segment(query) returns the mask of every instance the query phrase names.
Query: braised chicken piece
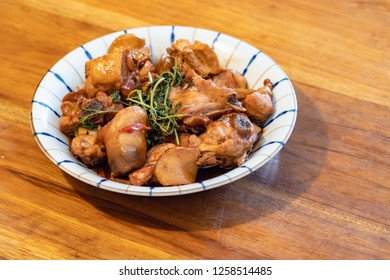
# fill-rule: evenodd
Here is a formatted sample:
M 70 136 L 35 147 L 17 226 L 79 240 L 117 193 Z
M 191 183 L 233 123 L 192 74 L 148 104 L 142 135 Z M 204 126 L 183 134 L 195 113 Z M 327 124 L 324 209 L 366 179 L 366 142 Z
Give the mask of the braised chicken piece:
M 145 47 L 145 40 L 131 34 L 125 34 L 120 36 L 110 44 L 108 53 L 104 55 L 91 60 L 87 61 L 85 65 L 85 72 L 86 76 L 85 87 L 88 97 L 92 98 L 99 91 L 111 92 L 116 89 L 123 89 L 123 98 L 134 89 L 139 89 L 143 83 L 148 79 L 147 75 L 148 71 L 154 72 L 154 67 L 150 60 L 150 50 Z
M 79 99 L 83 97 L 86 98 L 87 96 L 85 88 L 81 88 L 81 89 L 76 90 L 72 92 L 67 93 L 62 99 L 62 102 L 71 102 L 73 103 L 79 101 Z
M 214 83 L 218 86 L 225 86 L 234 89 L 234 90 L 237 95 L 237 100 L 242 101 L 249 94 L 254 92 L 255 90 L 247 88 L 247 82 L 245 77 L 240 73 L 234 70 L 230 69 L 223 69 L 219 74 L 212 76 L 212 79 Z
M 97 92 L 95 98 L 86 98 L 84 94 L 84 90 L 78 90 L 80 91 L 71 92 L 64 96 L 61 106 L 62 114 L 60 118 L 60 131 L 67 135 L 71 136 L 74 135 L 79 126 L 80 119 L 86 116 L 90 115 L 89 123 L 96 126 L 100 125 L 104 125 L 113 118 L 116 112 L 109 112 L 102 114 L 91 115 L 93 110 L 98 111 L 118 111 L 123 108 L 123 105 L 118 103 L 114 103 L 111 97 L 102 91 Z
M 234 70 L 230 69 L 225 69 L 216 75 L 212 76 L 212 81 L 218 86 L 225 86 L 234 89 L 246 89 L 247 87 L 247 82 L 244 76 L 238 72 Z
M 115 52 L 113 53 L 109 53 L 91 60 L 87 61 L 85 65 L 85 72 L 86 76 L 85 87 L 89 98 L 93 98 L 98 91 L 102 91 L 109 92 L 120 88 L 121 77 L 122 63 L 122 53 Z
M 219 117 L 224 114 L 231 112 L 244 112 L 245 108 L 241 104 L 236 98 L 236 93 L 230 88 L 222 86 L 217 86 L 210 80 L 203 79 L 192 70 L 190 70 L 183 82 L 183 86 L 180 88 L 172 88 L 169 97 L 172 103 L 173 109 L 177 106 L 179 107 L 177 113 L 178 114 L 188 115 L 188 117 L 180 118 L 185 125 L 192 127 L 196 127 L 199 125 L 208 125 L 211 120 Z
M 63 133 L 70 136 L 74 134 L 77 129 L 80 118 L 81 108 L 79 104 L 77 102 L 63 101 L 61 105 L 61 108 L 62 114 L 60 118 L 59 126 L 59 130 Z
M 265 79 L 263 82 L 263 86 L 261 87 L 257 90 L 256 91 L 262 94 L 266 94 L 270 96 L 271 97 L 272 97 L 272 93 L 273 85 L 271 81 L 269 80 L 271 79 Z
M 196 181 L 196 177 L 198 169 L 197 162 L 200 155 L 200 152 L 198 148 L 175 147 L 166 151 L 166 152 L 161 155 L 157 162 L 156 167 L 154 174 L 157 180 L 160 184 L 164 186 L 175 185 L 181 185 L 193 183 Z
M 62 114 L 60 118 L 59 126 L 59 130 L 66 135 L 71 136 L 76 132 L 80 119 L 83 106 L 87 103 L 86 93 L 84 89 L 76 91 L 68 93 L 63 97 L 61 107 Z
M 105 149 L 103 143 L 99 142 L 97 138 L 97 132 L 93 130 L 89 130 L 84 128 L 79 128 L 78 131 L 77 136 L 72 139 L 70 147 L 70 151 L 77 157 L 80 158 L 83 163 L 87 165 L 93 165 L 97 163 L 106 156 Z
M 202 155 L 198 162 L 199 166 L 204 167 L 210 166 L 210 163 L 217 164 L 224 167 L 232 167 L 240 165 L 246 161 L 248 152 L 250 151 L 258 136 L 258 132 L 247 116 L 245 114 L 237 113 L 230 113 L 213 122 L 207 127 L 206 132 L 199 136 L 201 143 L 199 147 Z
M 149 181 L 156 182 L 164 186 L 173 185 L 181 185 L 195 182 L 198 169 L 198 167 L 196 163 L 200 155 L 199 148 L 180 147 L 170 143 L 164 143 L 150 148 L 145 166 L 129 174 L 129 180 L 132 185 L 143 185 L 149 182 Z
M 112 53 L 116 52 L 121 53 L 126 50 L 130 50 L 139 49 L 145 46 L 145 40 L 133 34 L 124 34 L 120 36 L 119 36 L 113 41 L 109 47 L 108 52 L 108 53 Z
M 178 135 L 179 142 L 177 144 L 177 141 L 175 135 L 170 135 L 164 139 L 165 143 L 172 143 L 181 147 L 189 147 L 193 148 L 194 147 L 198 147 L 201 142 L 196 134 L 192 134 L 184 132 L 179 132 Z
M 150 48 L 144 47 L 136 50 L 127 50 L 123 52 L 123 57 L 121 77 L 120 86 L 122 97 L 126 98 L 130 92 L 131 92 L 135 89 L 141 89 L 146 87 L 149 80 L 149 72 L 154 74 L 155 69 L 150 59 Z
M 108 112 L 100 115 L 104 116 L 104 121 L 102 125 L 104 125 L 110 121 L 116 114 L 115 110 L 116 111 L 118 111 L 124 108 L 123 104 L 115 102 L 114 101 L 112 97 L 104 92 L 101 91 L 96 94 L 95 99 L 102 104 L 102 111 L 106 111 Z
M 247 115 L 249 116 L 258 122 L 263 123 L 274 111 L 274 106 L 272 102 L 272 90 L 273 86 L 269 79 L 265 79 L 264 82 L 264 86 L 246 96 L 243 102 L 243 105 L 247 111 Z
M 190 131 L 190 132 L 198 134 L 204 132 L 205 128 L 208 125 L 212 122 L 212 119 L 207 116 L 203 115 L 190 115 L 186 117 L 185 117 L 179 125 L 179 131 Z
M 154 173 L 157 161 L 161 156 L 163 153 L 169 149 L 176 147 L 176 145 L 172 143 L 162 143 L 162 144 L 154 146 L 148 151 L 147 156 L 146 164 L 141 168 L 129 174 L 129 180 L 131 184 L 136 185 L 143 185 L 150 181 Z
M 96 127 L 103 126 L 112 119 L 116 115 L 115 111 L 120 111 L 123 107 L 123 105 L 119 103 L 114 103 L 111 96 L 108 96 L 104 91 L 98 91 L 95 98 L 89 99 L 85 101 L 80 114 L 81 117 L 89 117 L 88 123 Z M 95 115 L 92 113 L 98 111 L 102 112 L 107 111 L 107 113 L 100 113 Z
M 148 119 L 144 110 L 137 106 L 130 106 L 119 111 L 108 125 L 104 138 L 104 142 L 106 149 L 107 157 L 111 172 L 111 176 L 117 176 L 127 174 L 132 171 L 141 167 L 145 164 L 146 160 L 147 146 L 145 132 L 148 128 Z
M 160 74 L 165 71 L 170 71 L 175 64 L 175 59 L 182 75 L 185 76 L 190 69 L 194 70 L 197 74 L 204 78 L 210 75 L 219 73 L 221 69 L 218 57 L 211 47 L 206 44 L 196 41 L 191 44 L 191 42 L 185 39 L 180 39 L 173 43 L 171 47 L 167 49 L 167 55 L 162 56 L 157 66 L 157 73 Z

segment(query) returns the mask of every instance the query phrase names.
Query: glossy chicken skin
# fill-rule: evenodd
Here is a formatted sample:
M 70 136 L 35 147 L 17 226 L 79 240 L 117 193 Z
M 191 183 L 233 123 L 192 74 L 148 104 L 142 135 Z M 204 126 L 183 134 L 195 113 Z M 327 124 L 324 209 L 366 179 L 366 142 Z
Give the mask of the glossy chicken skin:
M 181 185 L 193 183 L 195 182 L 198 169 L 197 162 L 200 155 L 200 150 L 197 148 L 174 147 L 176 148 L 169 149 L 161 155 L 156 164 L 154 175 L 159 183 L 164 186 L 175 185 Z
M 173 148 L 177 145 L 175 145 L 171 143 L 164 143 L 153 147 L 148 151 L 147 156 L 146 164 L 141 168 L 129 174 L 129 180 L 131 184 L 136 185 L 143 185 L 149 182 L 151 179 L 154 173 L 157 161 L 161 156 L 163 153 L 169 149 Z
M 108 53 L 113 53 L 117 52 L 121 53 L 126 50 L 130 50 L 142 48 L 145 44 L 145 40 L 133 34 L 124 34 L 120 36 L 119 36 L 111 43 L 109 48 Z
M 164 186 L 189 184 L 195 182 L 198 168 L 197 161 L 200 155 L 200 152 L 198 148 L 190 147 L 180 147 L 170 143 L 163 143 L 153 147 L 149 150 L 145 166 L 129 174 L 129 180 L 132 185 L 143 185 L 149 182 L 154 182 Z
M 225 69 L 216 75 L 212 76 L 212 81 L 218 86 L 224 86 L 235 89 L 246 89 L 247 87 L 247 82 L 244 76 L 238 72 L 234 70 L 230 69 Z
M 258 131 L 245 114 L 237 113 L 230 113 L 211 123 L 207 128 L 206 132 L 199 136 L 201 143 L 199 146 L 202 155 L 198 162 L 199 166 L 206 167 L 213 164 L 217 164 L 223 167 L 231 167 L 238 166 L 245 162 L 248 153 L 251 149 L 256 140 L 258 135 Z
M 125 128 L 129 125 L 138 124 L 146 126 L 148 125 L 147 116 L 144 110 L 137 106 L 131 106 L 124 109 L 120 110 L 108 125 L 110 126 L 105 130 L 104 140 L 108 161 L 111 172 L 111 176 L 117 176 L 127 174 L 135 169 L 141 168 L 146 162 L 147 145 L 146 140 L 145 131 L 141 130 L 135 130 L 130 133 L 123 130 Z
M 127 82 L 127 78 L 122 77 L 128 73 L 126 66 L 126 59 L 124 56 L 133 51 L 139 50 L 145 46 L 145 41 L 137 36 L 130 34 L 124 34 L 115 39 L 110 46 L 107 54 L 90 60 L 86 62 L 85 67 L 86 78 L 85 87 L 88 97 L 90 98 L 94 97 L 97 92 L 100 91 L 110 92 L 116 89 L 120 89 L 123 84 Z
M 155 72 L 154 66 L 150 60 L 150 56 L 151 54 L 150 49 L 146 47 L 142 47 L 142 48 L 134 50 L 126 50 L 123 52 L 122 63 L 121 79 L 120 84 L 121 93 L 124 98 L 135 89 L 141 89 L 147 86 L 147 84 L 149 81 L 149 71 L 151 74 Z
M 157 66 L 157 72 L 160 74 L 165 71 L 170 71 L 175 64 L 175 59 L 180 71 L 183 76 L 187 75 L 188 71 L 191 70 L 195 71 L 197 74 L 204 78 L 210 75 L 218 74 L 221 69 L 218 57 L 211 47 L 206 44 L 196 41 L 193 43 L 185 39 L 180 39 L 174 42 L 170 48 L 167 48 L 167 55 L 162 56 Z
M 189 71 L 183 82 L 183 86 L 180 88 L 172 88 L 169 96 L 173 107 L 179 106 L 177 113 L 185 115 L 189 117 L 181 119 L 183 123 L 189 126 L 196 126 L 202 124 L 208 125 L 211 120 L 219 117 L 224 114 L 231 112 L 244 112 L 245 108 L 241 104 L 236 98 L 236 93 L 230 88 L 222 86 L 218 86 L 210 80 L 203 79 L 193 71 Z
M 109 53 L 86 62 L 85 67 L 86 79 L 85 86 L 87 93 L 88 97 L 93 98 L 98 91 L 102 91 L 109 92 L 119 88 L 121 79 L 122 59 L 122 53 L 117 52 L 113 53 Z
M 264 82 L 264 86 L 246 96 L 243 102 L 243 105 L 247 111 L 247 114 L 256 121 L 261 123 L 265 121 L 274 111 L 274 106 L 272 102 L 272 84 L 268 78 Z

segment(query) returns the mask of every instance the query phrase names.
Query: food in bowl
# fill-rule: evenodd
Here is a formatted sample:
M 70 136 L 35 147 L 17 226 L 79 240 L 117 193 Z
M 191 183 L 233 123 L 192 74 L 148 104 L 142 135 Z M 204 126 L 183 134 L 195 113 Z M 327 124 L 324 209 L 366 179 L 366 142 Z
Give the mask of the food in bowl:
M 264 79 L 262 88 L 248 89 L 245 77 L 235 70 L 222 67 L 216 54 L 210 46 L 198 41 L 192 43 L 184 38 L 173 42 L 156 64 L 152 63 L 150 50 L 143 39 L 131 34 L 123 34 L 112 42 L 106 54 L 87 61 L 85 65 L 85 82 L 82 88 L 71 92 L 63 97 L 61 107 L 60 130 L 70 138 L 70 152 L 86 165 L 97 170 L 98 174 L 106 178 L 128 183 L 132 185 L 152 185 L 165 186 L 191 184 L 195 182 L 199 172 L 208 167 L 234 168 L 241 165 L 247 160 L 253 146 L 262 132 L 262 125 L 274 111 L 272 100 L 273 83 L 268 79 Z

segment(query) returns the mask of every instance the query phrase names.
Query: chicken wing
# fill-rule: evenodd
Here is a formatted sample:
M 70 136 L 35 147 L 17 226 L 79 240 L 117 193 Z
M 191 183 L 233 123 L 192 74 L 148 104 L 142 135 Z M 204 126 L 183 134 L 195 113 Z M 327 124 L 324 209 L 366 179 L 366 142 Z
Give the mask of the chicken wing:
M 246 96 L 243 102 L 243 105 L 247 111 L 248 116 L 260 123 L 264 122 L 274 111 L 274 106 L 272 102 L 272 84 L 268 78 L 264 82 L 264 86 Z
M 213 122 L 209 125 L 204 133 L 199 136 L 201 143 L 199 146 L 202 155 L 198 162 L 199 166 L 206 167 L 210 165 L 210 163 L 217 164 L 223 167 L 232 167 L 241 165 L 247 158 L 247 154 L 251 149 L 257 138 L 258 132 L 247 116 L 245 114 L 237 113 L 230 113 Z
M 97 163 L 101 160 L 106 156 L 105 149 L 103 143 L 99 142 L 97 136 L 97 131 L 90 130 L 83 128 L 79 128 L 78 133 L 76 137 L 71 140 L 70 150 L 72 154 L 81 159 L 82 162 L 87 165 L 93 165 Z

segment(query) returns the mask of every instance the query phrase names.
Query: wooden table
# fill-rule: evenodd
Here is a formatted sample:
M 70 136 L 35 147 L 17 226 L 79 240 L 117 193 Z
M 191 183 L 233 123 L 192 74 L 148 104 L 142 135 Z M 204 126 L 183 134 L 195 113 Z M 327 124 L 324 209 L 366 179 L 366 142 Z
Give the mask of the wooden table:
M 390 82 L 390 1 L 315 1 L 301 0 L 259 1 L 241 0 L 235 6 L 228 0 L 210 1 L 116 1 L 72 0 L 68 1 L 32 0 L 1 0 L 0 5 L 0 173 L 0 258 L 7 259 L 390 259 Z M 31 101 L 36 87 L 47 70 L 64 55 L 86 42 L 114 31 L 149 25 L 180 25 L 201 27 L 228 34 L 254 45 L 279 63 L 291 79 L 297 94 L 299 111 L 295 129 L 289 141 L 279 154 L 260 169 L 248 176 L 231 184 L 201 193 L 172 197 L 147 197 L 129 196 L 102 190 L 83 183 L 64 173 L 47 158 L 34 140 L 30 126 Z

